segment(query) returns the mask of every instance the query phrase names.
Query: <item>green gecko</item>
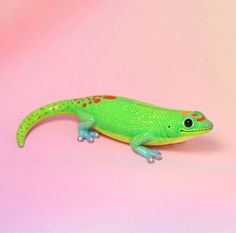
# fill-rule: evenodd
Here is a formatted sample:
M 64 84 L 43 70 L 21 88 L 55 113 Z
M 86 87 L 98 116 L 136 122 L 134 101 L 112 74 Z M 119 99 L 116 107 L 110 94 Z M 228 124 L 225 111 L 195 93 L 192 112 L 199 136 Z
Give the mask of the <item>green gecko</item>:
M 60 114 L 68 114 L 76 116 L 80 121 L 78 128 L 78 142 L 86 140 L 91 144 L 95 139 L 99 137 L 99 132 L 109 137 L 122 142 L 129 143 L 134 151 L 138 154 L 147 159 L 149 163 L 162 159 L 160 151 L 145 147 L 145 145 L 160 145 L 178 143 L 209 132 L 213 129 L 213 125 L 201 112 L 195 111 L 173 110 L 175 109 L 164 108 L 132 99 L 118 96 L 102 95 L 83 98 L 65 100 L 49 104 L 34 111 L 27 116 L 21 123 L 17 131 L 17 142 L 20 148 L 24 146 L 25 139 L 31 128 L 41 121 L 49 117 Z

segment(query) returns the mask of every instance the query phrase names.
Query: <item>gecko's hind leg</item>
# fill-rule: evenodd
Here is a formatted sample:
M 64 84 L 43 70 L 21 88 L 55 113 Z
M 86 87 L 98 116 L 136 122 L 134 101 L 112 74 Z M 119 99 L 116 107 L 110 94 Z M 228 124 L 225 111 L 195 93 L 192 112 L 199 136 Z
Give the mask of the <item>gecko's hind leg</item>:
M 162 158 L 161 153 L 157 150 L 150 149 L 146 147 L 145 147 L 141 145 L 151 141 L 155 139 L 155 137 L 147 133 L 146 134 L 140 135 L 138 135 L 133 138 L 132 139 L 130 143 L 133 150 L 138 154 L 145 158 L 146 158 L 149 163 L 153 163 L 156 160 L 161 160 Z
M 88 143 L 93 143 L 95 139 L 99 137 L 99 134 L 95 131 L 91 130 L 91 129 L 95 124 L 95 118 L 91 115 L 87 113 L 78 111 L 77 114 L 77 115 L 80 120 L 80 122 L 78 126 L 78 140 L 79 142 L 83 142 L 86 139 Z

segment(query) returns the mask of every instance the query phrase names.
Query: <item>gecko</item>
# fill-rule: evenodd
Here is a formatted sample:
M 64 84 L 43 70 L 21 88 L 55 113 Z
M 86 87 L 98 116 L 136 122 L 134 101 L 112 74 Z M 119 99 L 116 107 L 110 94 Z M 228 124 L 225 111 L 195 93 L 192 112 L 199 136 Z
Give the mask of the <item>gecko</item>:
M 76 116 L 79 120 L 78 129 L 78 142 L 86 141 L 92 143 L 102 134 L 118 141 L 124 142 L 129 144 L 134 152 L 143 157 L 151 164 L 156 160 L 161 160 L 162 158 L 160 151 L 149 147 L 182 142 L 203 134 L 210 132 L 213 128 L 213 123 L 209 120 L 200 111 L 191 111 L 174 109 L 161 107 L 133 99 L 119 96 L 105 95 L 97 95 L 83 98 L 69 99 L 56 102 L 49 104 L 37 109 L 29 114 L 19 125 L 16 135 L 17 143 L 19 147 L 24 147 L 25 139 L 31 129 L 37 124 L 47 118 L 60 114 L 68 114 Z

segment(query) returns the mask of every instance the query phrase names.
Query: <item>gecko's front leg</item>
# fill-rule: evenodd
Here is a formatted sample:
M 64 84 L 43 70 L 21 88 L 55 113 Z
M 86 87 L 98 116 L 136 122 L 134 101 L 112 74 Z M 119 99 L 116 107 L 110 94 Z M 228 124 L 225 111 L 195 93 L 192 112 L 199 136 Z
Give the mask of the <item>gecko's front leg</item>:
M 145 158 L 146 158 L 149 163 L 153 163 L 156 160 L 160 160 L 162 159 L 161 154 L 158 150 L 155 150 L 147 148 L 143 146 L 142 145 L 155 139 L 156 137 L 148 133 L 145 133 L 141 135 L 138 135 L 132 138 L 130 144 L 133 150 L 138 154 Z
M 89 143 L 93 143 L 95 139 L 99 137 L 99 134 L 91 129 L 95 124 L 95 118 L 91 115 L 90 114 L 79 111 L 78 110 L 77 115 L 81 122 L 79 123 L 78 128 L 78 141 L 80 142 L 82 142 L 86 139 Z

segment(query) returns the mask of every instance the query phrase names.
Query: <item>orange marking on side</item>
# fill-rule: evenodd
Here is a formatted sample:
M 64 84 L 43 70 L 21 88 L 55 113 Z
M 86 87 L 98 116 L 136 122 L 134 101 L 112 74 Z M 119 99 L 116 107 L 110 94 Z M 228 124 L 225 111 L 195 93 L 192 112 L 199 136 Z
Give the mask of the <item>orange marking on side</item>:
M 184 116 L 185 116 L 189 114 L 191 112 L 189 111 L 184 111 L 180 113 Z
M 197 119 L 197 121 L 201 122 L 202 121 L 206 119 L 207 118 L 203 115 L 202 117 Z

